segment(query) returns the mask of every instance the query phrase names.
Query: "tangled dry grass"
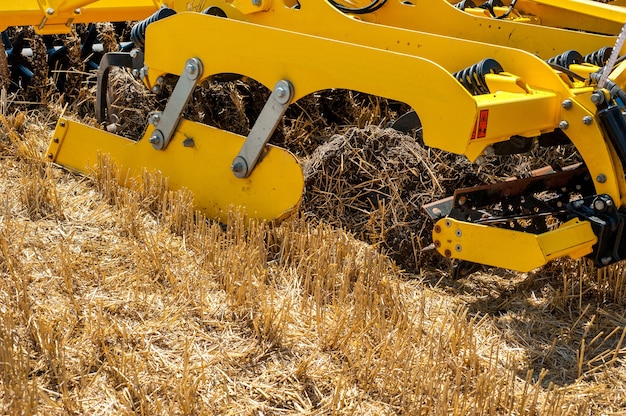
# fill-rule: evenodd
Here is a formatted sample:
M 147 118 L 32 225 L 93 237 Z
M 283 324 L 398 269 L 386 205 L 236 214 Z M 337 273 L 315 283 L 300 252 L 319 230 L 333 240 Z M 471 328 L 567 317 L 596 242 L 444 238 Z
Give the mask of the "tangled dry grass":
M 457 186 L 522 172 L 546 161 L 568 163 L 571 154 L 563 149 L 481 169 L 459 158 L 424 148 L 417 139 L 381 129 L 393 106 L 384 101 L 345 91 L 332 91 L 328 96 L 308 97 L 288 117 L 275 140 L 293 149 L 306 167 L 307 191 L 302 212 L 279 224 L 247 222 L 235 211 L 227 224 L 216 224 L 194 211 L 189 193 L 168 191 L 166 179 L 146 175 L 143 188 L 131 190 L 117 186 L 115 166 L 105 158 L 93 178 L 78 177 L 43 162 L 42 156 L 61 106 L 54 103 L 31 111 L 7 102 L 0 120 L 0 414 L 239 414 L 243 415 L 332 414 L 385 415 L 609 415 L 626 413 L 625 313 L 626 268 L 620 264 L 598 271 L 583 261 L 560 261 L 526 275 L 492 268 L 455 281 L 443 265 L 420 257 L 420 231 L 429 229 L 417 208 L 427 198 L 445 195 Z M 229 117 L 239 114 L 242 132 L 257 108 L 248 83 L 216 86 L 215 100 L 233 104 Z M 90 106 L 88 89 L 81 92 L 72 109 L 78 115 Z M 358 128 L 341 128 L 346 118 L 354 119 Z M 223 123 L 205 110 L 205 122 Z

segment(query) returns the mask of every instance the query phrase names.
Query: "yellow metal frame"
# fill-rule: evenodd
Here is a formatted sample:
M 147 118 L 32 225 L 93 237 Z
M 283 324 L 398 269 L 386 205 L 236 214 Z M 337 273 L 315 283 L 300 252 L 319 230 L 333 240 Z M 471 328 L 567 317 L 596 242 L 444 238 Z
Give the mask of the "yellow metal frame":
M 269 26 L 274 22 L 305 33 L 371 47 L 386 52 L 379 59 L 373 49 L 363 54 L 352 64 L 336 64 L 347 59 L 341 58 L 335 61 L 323 59 L 331 42 L 302 50 L 295 59 L 287 58 L 283 65 L 291 73 L 304 64 L 313 71 L 300 81 L 306 88 L 296 88 L 296 99 L 313 92 L 329 88 L 347 88 L 405 102 L 416 110 L 422 123 L 426 145 L 468 156 L 471 161 L 477 159 L 489 145 L 516 135 L 531 137 L 554 130 L 561 121 L 566 121 L 571 128 L 566 132 L 585 160 L 594 178 L 605 177 L 607 181 L 595 183 L 598 193 L 607 193 L 617 202 L 623 203 L 621 195 L 626 195 L 626 184 L 617 178 L 622 170 L 597 123 L 583 125 L 581 121 L 585 115 L 594 117 L 595 107 L 589 99 L 589 90 L 571 90 L 549 66 L 535 56 L 520 50 L 368 23 L 349 18 L 326 3 L 312 2 L 308 5 L 310 14 L 280 6 L 269 13 L 254 14 L 256 22 Z M 450 74 L 477 62 L 486 57 L 494 58 L 504 66 L 505 70 L 523 79 L 532 89 L 531 94 L 503 91 L 472 98 Z M 157 39 L 156 49 L 172 51 L 167 55 L 146 53 L 146 62 L 151 71 L 147 80 L 149 87 L 164 73 L 176 73 L 178 65 L 190 56 L 210 56 L 213 52 L 198 44 L 182 49 L 170 41 L 171 49 L 165 47 L 158 28 L 168 25 L 171 32 L 177 32 L 176 24 L 167 19 L 149 26 L 147 40 Z M 264 80 L 260 77 L 283 53 L 269 50 L 266 57 L 262 53 L 269 42 L 262 33 L 258 40 L 246 39 L 225 27 L 232 39 L 259 48 L 254 57 L 265 64 L 254 67 L 254 74 L 250 74 L 250 60 L 244 58 L 240 67 L 213 71 L 243 73 L 271 86 L 276 79 Z M 489 110 L 490 125 L 484 138 L 471 140 L 471 134 L 482 110 Z M 293 52 L 293 47 L 284 31 L 271 41 Z M 376 68 L 375 74 L 358 74 L 365 65 Z M 571 109 L 561 108 L 561 102 L 569 97 L 574 103 Z M 218 63 L 228 63 L 227 55 L 233 55 L 225 48 Z M 412 58 L 390 58 L 390 51 Z M 323 16 L 325 24 L 320 30 L 316 16 Z M 440 111 L 450 108 L 450 100 L 454 100 L 454 112 Z M 187 31 L 195 34 L 199 29 L 187 25 Z M 238 44 L 220 41 L 236 49 Z M 309 51 L 325 51 L 314 57 Z M 211 36 L 211 33 L 197 33 L 197 36 Z M 328 68 L 342 68 L 342 71 L 328 71 Z M 355 44 L 348 51 L 358 50 Z M 408 66 L 408 72 L 400 69 Z
M 163 5 L 170 3 L 159 0 L 12 0 L 4 1 L 0 9 L 0 30 L 15 26 L 33 26 L 38 34 L 61 34 L 70 32 L 72 24 L 80 23 L 138 20 L 148 17 Z
M 247 3 L 216 2 L 230 6 L 240 4 L 239 16 L 234 18 L 237 8 L 228 9 L 229 19 L 184 11 L 147 27 L 145 51 L 146 85 L 151 88 L 166 74 L 181 75 L 187 59 L 196 58 L 204 64 L 203 78 L 222 73 L 235 73 L 251 77 L 270 88 L 280 80 L 288 80 L 294 87 L 293 101 L 319 91 L 334 88 L 350 89 L 407 103 L 419 114 L 426 145 L 469 156 L 474 161 L 491 145 L 514 136 L 532 137 L 562 128 L 578 149 L 592 176 L 597 193 L 608 194 L 620 206 L 625 203 L 626 188 L 622 166 L 595 119 L 595 107 L 590 98 L 592 89 L 584 86 L 575 88 L 535 55 L 518 49 L 372 23 L 345 15 L 324 2 L 301 0 L 301 10 L 286 7 L 286 3 L 263 0 L 258 4 L 259 13 Z M 302 173 L 293 156 L 281 149 L 271 147 L 248 179 L 236 179 L 229 166 L 245 138 L 182 120 L 171 145 L 164 151 L 154 150 L 148 141 L 151 128 L 137 144 L 99 130 L 85 128 L 63 119 L 48 152 L 50 160 L 84 172 L 92 169 L 99 153 L 109 153 L 130 176 L 138 177 L 141 166 L 160 170 L 167 176 L 174 175 L 174 187 L 190 187 L 196 196 L 198 206 L 210 215 L 222 219 L 230 204 L 243 204 L 250 214 L 267 220 L 279 217 L 297 207 L 303 186 Z M 549 233 L 537 235 L 451 221 L 470 243 L 488 241 L 482 248 L 457 251 L 449 256 L 520 270 L 537 267 L 558 256 L 578 257 L 589 253 L 596 240 L 588 222 L 570 222 Z M 488 82 L 495 87 L 492 93 L 472 97 L 451 74 L 488 57 L 501 63 L 507 72 L 488 76 Z M 438 249 L 445 255 L 459 244 L 455 230 L 451 235 L 440 232 Z M 189 149 L 182 149 L 181 143 L 191 136 L 196 144 L 197 162 L 189 163 Z M 589 44 L 613 38 L 604 36 L 584 35 Z M 510 260 L 513 252 L 526 261 Z M 575 32 L 559 31 L 573 40 Z M 211 177 L 209 184 L 201 182 L 204 174 Z M 210 155 L 217 155 L 218 162 L 208 162 Z M 496 250 L 494 244 L 500 247 L 506 245 L 512 249 Z M 588 115 L 594 122 L 583 122 Z
M 347 33 L 343 29 L 348 19 L 422 32 L 522 49 L 546 59 L 574 48 L 584 55 L 606 46 L 613 46 L 623 24 L 626 20 L 626 9 L 582 0 L 526 1 L 518 0 L 518 5 L 522 3 L 539 8 L 541 25 L 524 23 L 514 20 L 501 20 L 469 14 L 455 8 L 445 0 L 403 2 L 399 0 L 390 0 L 380 9 L 372 13 L 350 16 L 337 10 L 325 0 L 301 0 L 299 9 L 286 6 L 282 0 L 264 0 L 255 6 L 250 2 L 239 2 L 231 0 L 209 0 L 201 5 L 221 7 L 230 18 L 325 37 L 378 47 L 374 35 L 356 38 L 352 33 Z M 547 22 L 559 21 L 562 26 L 551 27 Z M 449 52 L 453 57 L 459 51 Z M 568 27 L 576 30 L 566 30 L 561 27 Z M 581 30 L 591 30 L 587 34 Z

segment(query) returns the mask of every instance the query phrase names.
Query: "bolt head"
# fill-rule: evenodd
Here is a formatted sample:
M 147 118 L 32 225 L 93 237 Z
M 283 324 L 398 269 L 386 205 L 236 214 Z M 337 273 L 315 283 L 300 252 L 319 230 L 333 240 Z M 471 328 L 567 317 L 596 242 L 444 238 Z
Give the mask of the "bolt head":
M 586 125 L 591 125 L 593 122 L 593 117 L 587 115 L 582 118 L 582 123 Z
M 231 170 L 236 174 L 240 174 L 244 173 L 245 169 L 245 166 L 240 162 L 236 162 L 231 166 Z
M 559 124 L 558 126 L 561 130 L 565 130 L 569 128 L 569 124 L 566 120 L 562 120 Z
M 54 14 L 55 10 L 54 9 L 50 7 L 51 8 L 47 8 L 46 10 L 46 14 L 50 15 Z
M 601 212 L 605 210 L 607 207 L 605 201 L 604 201 L 601 199 L 596 199 L 595 201 L 594 199 L 593 205 L 594 209 Z
M 155 144 L 159 144 L 160 142 L 160 138 L 158 136 L 154 135 L 150 137 L 149 142 L 154 145 Z
M 603 103 L 604 101 L 604 95 L 600 92 L 595 92 L 591 94 L 590 98 L 593 104 L 594 103 L 595 105 L 599 105 Z
M 567 109 L 571 109 L 573 105 L 573 104 L 572 100 L 568 99 L 567 99 L 562 102 L 562 108 Z
M 257 6 L 261 5 L 261 0 L 252 0 L 252 4 L 255 6 Z
M 605 183 L 607 179 L 607 178 L 605 174 L 600 174 L 596 177 L 596 181 L 600 183 Z

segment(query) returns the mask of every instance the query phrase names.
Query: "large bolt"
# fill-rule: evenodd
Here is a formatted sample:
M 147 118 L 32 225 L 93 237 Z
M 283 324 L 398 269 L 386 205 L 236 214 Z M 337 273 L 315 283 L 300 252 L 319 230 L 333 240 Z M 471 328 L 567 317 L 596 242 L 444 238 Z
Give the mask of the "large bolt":
M 591 125 L 593 122 L 593 117 L 587 115 L 582 118 L 582 123 L 586 125 Z
M 605 174 L 600 174 L 596 177 L 596 181 L 599 183 L 605 183 L 607 180 L 607 178 Z
M 571 99 L 565 99 L 562 103 L 562 107 L 565 109 L 571 109 L 573 105 L 573 103 Z
M 47 8 L 46 10 L 46 14 L 50 15 L 54 14 L 55 10 L 54 9 L 50 7 L 51 8 Z
M 231 170 L 235 175 L 235 176 L 239 178 L 243 178 L 246 176 L 247 170 L 247 164 L 245 160 L 241 157 L 237 156 L 233 162 L 231 166 Z
M 161 140 L 157 135 L 154 135 L 150 137 L 149 142 L 154 145 L 156 145 L 160 144 Z
M 593 201 L 593 208 L 598 211 L 602 212 L 606 210 L 607 206 L 604 200 L 603 200 L 599 198 Z
M 595 92 L 591 94 L 590 98 L 592 102 L 593 103 L 597 106 L 603 103 L 605 99 L 604 95 L 600 92 Z
M 561 130 L 565 130 L 569 128 L 569 124 L 566 120 L 562 120 L 559 124 L 558 126 Z
M 157 112 L 150 115 L 149 120 L 149 122 L 155 126 L 157 126 L 161 119 L 161 114 Z

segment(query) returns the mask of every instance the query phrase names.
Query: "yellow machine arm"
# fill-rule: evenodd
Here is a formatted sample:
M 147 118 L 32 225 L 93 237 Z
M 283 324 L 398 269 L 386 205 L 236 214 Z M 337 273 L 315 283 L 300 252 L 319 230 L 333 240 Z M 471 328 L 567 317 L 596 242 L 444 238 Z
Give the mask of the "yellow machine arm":
M 12 0 L 4 1 L 0 9 L 0 31 L 12 26 L 33 26 L 36 32 L 42 34 L 54 34 L 69 33 L 73 23 L 82 23 L 116 21 L 128 21 L 144 19 L 160 7 L 169 3 L 159 0 Z

